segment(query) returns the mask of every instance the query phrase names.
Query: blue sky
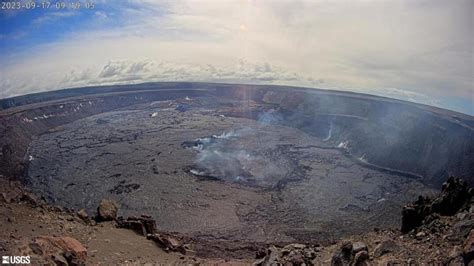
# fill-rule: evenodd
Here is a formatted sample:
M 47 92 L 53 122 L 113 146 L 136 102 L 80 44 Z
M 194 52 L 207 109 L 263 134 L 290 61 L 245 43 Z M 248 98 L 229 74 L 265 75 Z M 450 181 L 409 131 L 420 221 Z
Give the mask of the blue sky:
M 28 9 L 24 8 L 9 10 L 0 10 L 0 32 L 1 48 L 12 53 L 21 53 L 29 48 L 34 48 L 39 47 L 44 44 L 60 41 L 70 35 L 79 32 L 94 31 L 100 29 L 109 29 L 123 26 L 121 10 L 116 8 L 114 5 L 104 2 L 93 2 L 93 5 L 86 5 L 84 0 L 81 8 L 73 8 L 69 5 L 65 8 L 59 9 L 54 7 L 56 2 L 52 1 L 48 8 L 42 8 Z M 136 4 L 124 2 L 120 5 L 124 8 L 129 8 L 133 9 L 138 8 Z M 77 2 L 71 0 L 70 4 Z M 39 1 L 36 6 L 41 6 Z M 24 0 L 24 5 L 28 2 Z M 5 57 L 5 54 L 0 55 Z
M 21 10 L 15 11 L 0 10 L 0 78 L 0 98 L 48 90 L 91 85 L 133 83 L 152 81 L 201 81 L 279 84 L 354 91 L 391 97 L 438 106 L 474 115 L 473 69 L 474 43 L 471 32 L 473 25 L 474 1 L 464 0 L 445 1 L 439 0 L 425 1 L 385 0 L 335 1 L 315 0 L 278 1 L 242 0 L 161 1 L 143 0 L 113 1 L 97 0 L 93 9 L 55 9 L 53 0 L 50 9 Z
M 21 11 L 17 14 L 5 15 L 1 15 L 0 24 L 1 24 L 0 33 L 2 37 L 2 48 L 7 51 L 18 52 L 27 49 L 32 46 L 59 40 L 69 32 L 79 27 L 90 24 L 88 21 L 95 15 L 90 11 L 43 11 L 38 9 L 33 11 Z

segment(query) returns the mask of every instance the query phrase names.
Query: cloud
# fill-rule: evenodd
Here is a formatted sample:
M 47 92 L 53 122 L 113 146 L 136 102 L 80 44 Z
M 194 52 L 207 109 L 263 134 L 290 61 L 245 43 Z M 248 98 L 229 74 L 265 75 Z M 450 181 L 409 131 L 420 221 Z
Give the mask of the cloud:
M 37 90 L 45 90 L 53 88 L 75 87 L 79 86 L 113 84 L 120 84 L 132 81 L 136 82 L 163 81 L 203 81 L 226 82 L 249 82 L 259 84 L 286 84 L 289 82 L 297 81 L 301 86 L 316 86 L 322 84 L 323 80 L 310 77 L 305 77 L 289 71 L 277 66 L 273 66 L 266 62 L 260 63 L 254 63 L 241 60 L 232 66 L 219 66 L 208 64 L 188 64 L 163 61 L 158 62 L 151 60 L 134 61 L 130 60 L 123 60 L 119 61 L 110 61 L 101 67 L 94 67 L 83 69 L 72 69 L 61 78 L 59 83 L 50 77 L 46 77 L 41 81 L 38 79 L 34 85 Z M 6 92 L 13 92 L 12 84 L 4 84 L 3 87 L 10 87 Z
M 104 21 L 108 19 L 108 16 L 106 12 L 102 11 L 97 11 L 94 13 L 96 18 L 100 21 Z
M 77 12 L 71 11 L 59 11 L 57 12 L 50 12 L 37 18 L 32 21 L 32 25 L 37 26 L 44 24 L 53 22 L 60 19 L 74 16 L 78 14 Z

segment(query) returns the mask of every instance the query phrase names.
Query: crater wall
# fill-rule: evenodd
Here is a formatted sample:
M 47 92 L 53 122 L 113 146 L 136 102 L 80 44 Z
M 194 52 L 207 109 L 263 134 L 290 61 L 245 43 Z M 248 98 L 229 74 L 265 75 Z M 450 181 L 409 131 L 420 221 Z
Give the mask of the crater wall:
M 259 114 L 266 111 L 254 106 L 255 102 L 264 104 L 281 118 L 280 123 L 297 128 L 311 135 L 323 138 L 332 146 L 342 146 L 352 155 L 362 159 L 373 165 L 405 172 L 414 176 L 420 176 L 424 182 L 436 185 L 444 181 L 448 176 L 453 175 L 464 178 L 474 184 L 474 117 L 437 108 L 374 96 L 344 92 L 276 86 L 264 86 L 229 84 L 189 83 L 148 83 L 145 84 L 71 89 L 23 96 L 1 100 L 0 123 L 0 174 L 7 176 L 21 177 L 28 163 L 27 152 L 29 144 L 37 136 L 55 130 L 64 125 L 92 115 L 154 101 L 188 97 L 206 96 L 210 101 L 206 104 L 213 105 L 221 98 L 241 100 L 240 104 L 228 115 L 251 117 L 257 119 Z

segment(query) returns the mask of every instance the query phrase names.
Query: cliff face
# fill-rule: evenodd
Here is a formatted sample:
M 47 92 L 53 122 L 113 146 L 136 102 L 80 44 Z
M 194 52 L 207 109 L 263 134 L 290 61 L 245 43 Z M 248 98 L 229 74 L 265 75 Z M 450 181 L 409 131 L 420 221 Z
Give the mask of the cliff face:
M 115 91 L 98 89 L 94 90 L 95 94 L 91 93 L 89 89 L 84 92 L 77 93 L 85 89 L 73 89 L 69 92 L 58 91 L 56 94 L 49 92 L 43 94 L 37 94 L 30 96 L 21 96 L 17 98 L 1 100 L 0 106 L 8 106 L 8 109 L 0 111 L 0 174 L 16 178 L 23 176 L 28 160 L 25 156 L 30 142 L 36 137 L 65 124 L 97 114 L 137 104 L 181 97 L 183 94 L 192 96 L 201 92 L 197 91 L 182 90 L 172 91 L 159 91 L 135 90 L 122 93 L 119 88 Z
M 336 95 L 316 93 L 308 93 L 268 92 L 263 101 L 280 106 L 286 113 L 286 123 L 303 130 L 309 134 L 316 135 L 326 139 L 330 143 L 344 148 L 351 154 L 370 164 L 398 170 L 422 177 L 426 182 L 438 185 L 445 181 L 448 176 L 456 175 L 466 179 L 472 184 L 472 178 L 474 171 L 474 138 L 472 120 L 461 120 L 456 114 L 450 113 L 441 114 L 416 105 L 382 99 L 363 98 L 353 95 Z
M 282 118 L 281 123 L 300 129 L 309 134 L 323 138 L 329 145 L 342 148 L 362 161 L 375 166 L 398 170 L 414 176 L 422 176 L 427 183 L 440 184 L 449 176 L 454 175 L 467 179 L 473 185 L 474 167 L 474 118 L 469 116 L 430 107 L 372 96 L 348 93 L 284 87 L 220 84 L 192 83 L 159 83 L 99 88 L 82 88 L 29 95 L 0 101 L 0 106 L 7 109 L 0 111 L 0 174 L 20 177 L 29 158 L 24 157 L 31 141 L 35 137 L 57 127 L 92 115 L 142 103 L 176 98 L 200 96 L 208 97 L 211 103 L 221 97 L 235 99 L 248 99 L 272 106 Z M 257 117 L 254 109 L 246 115 Z

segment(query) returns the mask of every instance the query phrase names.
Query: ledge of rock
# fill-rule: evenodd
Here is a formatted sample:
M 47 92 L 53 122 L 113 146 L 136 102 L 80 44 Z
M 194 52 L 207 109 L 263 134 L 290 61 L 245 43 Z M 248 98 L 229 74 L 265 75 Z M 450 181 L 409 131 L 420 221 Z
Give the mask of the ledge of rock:
M 448 216 L 456 214 L 460 210 L 468 209 L 472 201 L 473 191 L 464 180 L 451 177 L 442 185 L 442 191 L 438 196 L 431 198 L 421 196 L 414 203 L 404 206 L 402 213 L 402 219 L 401 232 L 406 233 L 422 225 L 425 219 L 430 219 L 429 217 L 433 215 L 444 215 Z

